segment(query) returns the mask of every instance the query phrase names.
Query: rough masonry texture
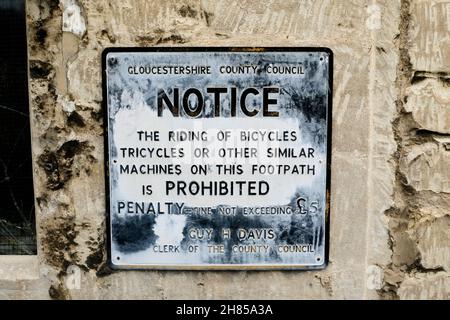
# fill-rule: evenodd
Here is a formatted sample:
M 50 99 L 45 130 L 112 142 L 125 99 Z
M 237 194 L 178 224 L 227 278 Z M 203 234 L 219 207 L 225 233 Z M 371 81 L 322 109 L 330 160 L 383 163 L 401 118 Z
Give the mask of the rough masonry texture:
M 0 267 L 0 297 L 11 298 L 94 299 L 99 298 L 202 298 L 249 299 L 362 298 L 379 299 L 450 298 L 450 1 L 365 0 L 269 1 L 245 0 L 214 1 L 76 0 L 31 0 L 27 2 L 32 131 L 38 237 L 38 269 L 36 278 L 8 276 L 14 268 L 15 259 Z M 334 51 L 333 147 L 331 193 L 330 264 L 324 271 L 239 271 L 233 272 L 129 271 L 113 272 L 106 267 L 105 240 L 104 154 L 101 82 L 101 54 L 103 49 L 114 46 L 327 46 Z

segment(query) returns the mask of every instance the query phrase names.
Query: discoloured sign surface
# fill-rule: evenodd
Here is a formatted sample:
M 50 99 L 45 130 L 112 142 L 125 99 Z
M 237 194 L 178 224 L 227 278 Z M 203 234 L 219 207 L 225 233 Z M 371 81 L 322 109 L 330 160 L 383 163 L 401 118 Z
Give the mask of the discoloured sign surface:
M 228 269 L 251 268 L 265 269 L 286 268 L 323 268 L 326 264 L 327 256 L 329 168 L 330 162 L 330 134 L 332 53 L 326 49 L 292 49 L 270 48 L 258 50 L 240 48 L 154 49 L 109 49 L 104 52 L 104 96 L 107 114 L 108 199 L 110 222 L 110 261 L 114 268 L 201 269 L 217 268 Z

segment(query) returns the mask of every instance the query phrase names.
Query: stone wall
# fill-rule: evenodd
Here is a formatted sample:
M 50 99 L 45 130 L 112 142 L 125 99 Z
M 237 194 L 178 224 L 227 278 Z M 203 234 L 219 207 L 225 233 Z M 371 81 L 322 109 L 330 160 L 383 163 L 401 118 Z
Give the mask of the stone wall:
M 13 298 L 93 299 L 102 298 L 204 298 L 245 299 L 366 298 L 371 299 L 450 298 L 449 254 L 450 194 L 450 1 L 279 0 L 267 1 L 248 0 L 156 1 L 134 0 L 28 0 L 28 15 L 31 109 L 36 202 L 38 226 L 38 254 L 34 263 L 12 258 L 0 265 L 0 297 Z M 105 263 L 105 217 L 102 96 L 101 91 L 101 53 L 104 48 L 114 46 L 325 46 L 334 51 L 333 141 L 330 244 L 330 265 L 323 271 L 203 271 L 111 271 Z M 15 265 L 20 265 L 21 275 L 11 275 Z M 25 271 L 30 264 L 33 276 Z

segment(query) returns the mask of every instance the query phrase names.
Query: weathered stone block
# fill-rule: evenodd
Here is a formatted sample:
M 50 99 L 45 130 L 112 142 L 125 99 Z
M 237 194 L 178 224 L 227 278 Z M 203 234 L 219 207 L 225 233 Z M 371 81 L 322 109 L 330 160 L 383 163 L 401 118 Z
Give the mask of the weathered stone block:
M 419 299 L 450 299 L 450 276 L 444 272 L 438 272 L 436 273 L 422 273 L 409 276 L 401 283 L 398 293 L 400 299 L 412 299 L 410 300 Z
M 405 105 L 405 110 L 412 113 L 413 118 L 420 127 L 418 128 L 446 134 L 450 132 L 450 90 L 447 84 L 437 77 L 431 78 L 425 78 L 426 76 L 417 75 L 418 78 L 423 80 L 411 86 L 408 91 L 408 99 Z
M 421 256 L 421 262 L 422 266 L 428 269 L 444 268 L 446 270 L 450 270 L 450 216 L 445 216 L 432 221 L 428 221 L 421 224 L 416 228 L 417 246 Z
M 450 68 L 450 1 L 414 1 L 411 6 L 412 30 L 410 30 L 411 40 L 411 47 L 409 52 L 413 69 L 418 70 L 436 72 L 442 71 L 449 72 Z

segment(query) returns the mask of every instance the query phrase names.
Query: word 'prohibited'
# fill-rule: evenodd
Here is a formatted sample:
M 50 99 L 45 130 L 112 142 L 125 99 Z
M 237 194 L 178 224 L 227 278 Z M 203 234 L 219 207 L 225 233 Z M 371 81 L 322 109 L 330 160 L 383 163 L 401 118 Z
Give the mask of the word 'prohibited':
M 332 52 L 322 48 L 166 48 L 138 49 L 116 48 L 106 50 L 103 55 L 104 99 L 106 107 L 107 160 L 110 258 L 111 266 L 118 268 L 203 269 L 276 269 L 323 268 L 327 261 L 331 124 Z

